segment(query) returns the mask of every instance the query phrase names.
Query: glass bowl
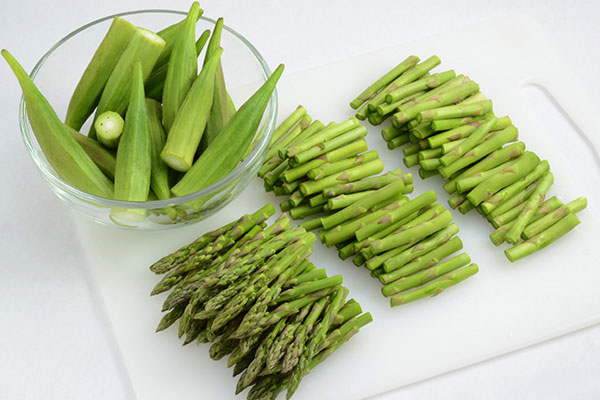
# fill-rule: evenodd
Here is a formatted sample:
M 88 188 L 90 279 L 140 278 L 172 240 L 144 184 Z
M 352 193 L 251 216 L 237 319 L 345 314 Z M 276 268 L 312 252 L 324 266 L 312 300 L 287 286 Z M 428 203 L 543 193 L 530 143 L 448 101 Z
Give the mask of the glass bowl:
M 233 171 L 219 181 L 199 191 L 171 199 L 140 202 L 122 201 L 104 198 L 81 191 L 62 180 L 47 161 L 29 124 L 24 98 L 20 104 L 20 129 L 29 154 L 54 193 L 71 207 L 96 222 L 117 227 L 149 230 L 166 229 L 197 222 L 213 214 L 226 205 L 242 192 L 256 175 L 266 156 L 269 142 L 275 126 L 278 106 L 276 90 L 271 97 L 251 146 L 246 156 Z M 37 63 L 31 73 L 31 77 L 61 118 L 65 115 L 70 97 L 79 79 L 114 17 L 119 16 L 138 26 L 157 31 L 183 19 L 187 13 L 173 10 L 138 10 L 108 16 L 89 23 L 70 33 L 53 46 Z M 271 70 L 256 48 L 244 37 L 231 28 L 225 25 L 222 33 L 221 46 L 224 50 L 221 59 L 228 90 L 237 108 L 270 76 Z M 123 220 L 117 220 L 110 215 L 112 209 L 131 210 L 130 214 L 143 217 Z M 197 34 L 206 29 L 214 28 L 215 20 L 201 16 L 196 28 Z M 88 133 L 90 124 L 89 119 L 80 132 Z M 203 61 L 203 53 L 198 60 Z

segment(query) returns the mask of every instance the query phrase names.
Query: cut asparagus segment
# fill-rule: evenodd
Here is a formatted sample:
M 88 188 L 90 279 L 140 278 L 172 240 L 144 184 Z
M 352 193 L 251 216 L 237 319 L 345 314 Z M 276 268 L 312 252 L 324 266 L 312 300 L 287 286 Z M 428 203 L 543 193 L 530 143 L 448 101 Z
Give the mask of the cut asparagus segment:
M 47 100 L 35 85 L 27 73 L 12 55 L 6 50 L 2 50 L 1 53 L 15 75 L 22 89 L 27 111 L 27 116 L 37 140 L 46 158 L 54 170 L 64 181 L 80 190 L 99 196 L 107 198 L 113 198 L 113 184 L 72 136 L 67 128 L 58 117 L 56 113 Z
M 449 287 L 454 285 L 462 281 L 475 274 L 479 271 L 477 264 L 469 264 L 471 265 L 458 270 L 444 275 L 438 279 L 422 287 L 406 293 L 395 296 L 390 299 L 390 303 L 392 307 L 398 306 L 404 304 L 429 296 L 436 296 Z
M 297 166 L 309 161 L 319 156 L 353 142 L 366 136 L 367 132 L 366 128 L 363 125 L 355 128 L 325 142 L 293 156 L 289 158 L 292 166 Z
M 520 213 L 507 233 L 505 239 L 508 243 L 515 244 L 519 240 L 522 233 L 536 211 L 544 202 L 545 195 L 554 181 L 554 175 L 550 172 L 546 172 L 544 176 L 541 179 L 535 190 Z
M 379 91 L 404 72 L 418 63 L 419 58 L 415 56 L 409 56 L 409 57 L 396 66 L 372 84 L 354 99 L 350 104 L 353 109 L 357 109 L 359 107 L 366 101 L 367 101 Z
M 127 109 L 132 89 L 132 78 L 135 63 L 139 61 L 142 65 L 143 77 L 144 83 L 150 74 L 154 66 L 156 61 L 165 45 L 165 41 L 159 36 L 150 31 L 138 27 L 132 36 L 127 46 L 122 53 L 117 63 L 112 70 L 103 90 L 98 103 L 94 121 L 100 115 L 106 111 L 113 111 L 123 116 Z M 88 136 L 95 138 L 96 134 L 93 125 Z
M 114 197 L 118 200 L 135 201 L 146 201 L 150 190 L 151 168 L 151 143 L 148 122 L 148 116 L 145 100 L 143 78 L 143 67 L 140 62 L 136 62 L 132 81 L 131 96 L 125 122 L 124 131 L 117 151 L 116 162 Z M 138 221 L 146 218 L 146 209 L 133 209 L 113 208 L 110 215 L 119 221 Z
M 317 134 L 312 136 L 306 140 L 288 148 L 286 155 L 288 157 L 292 157 L 304 151 L 311 149 L 312 147 L 320 145 L 348 131 L 360 126 L 360 124 L 356 118 L 350 118 L 350 119 L 338 124 L 329 125 Z
M 443 275 L 466 265 L 471 261 L 470 257 L 465 253 L 463 253 L 437 265 L 410 276 L 401 278 L 398 280 L 387 285 L 382 288 L 382 294 L 387 297 L 395 295 L 425 284 Z
M 116 148 L 122 133 L 123 132 L 124 122 L 123 118 L 117 113 L 111 111 L 107 111 L 98 116 L 94 124 L 94 127 L 97 133 L 98 141 L 108 148 Z
M 386 273 L 398 269 L 402 267 L 412 260 L 423 255 L 444 244 L 450 240 L 459 231 L 458 227 L 454 222 L 438 232 L 413 246 L 405 250 L 401 253 L 389 259 L 382 265 Z
M 326 163 L 309 171 L 306 176 L 313 180 L 317 180 L 335 173 L 340 172 L 357 165 L 360 165 L 366 162 L 372 161 L 380 157 L 376 151 L 370 151 L 354 157 L 347 158 L 333 163 Z
M 336 174 L 331 175 L 316 181 L 308 181 L 300 184 L 300 189 L 303 194 L 306 195 L 317 193 L 331 186 L 344 182 L 353 182 L 368 176 L 382 172 L 383 168 L 384 168 L 383 163 L 380 159 L 378 159 L 365 163 Z
M 570 213 L 564 217 L 547 229 L 516 246 L 515 246 L 504 251 L 506 256 L 512 263 L 539 250 L 547 246 L 567 233 L 580 223 L 579 219 L 572 213 Z
M 346 207 L 360 199 L 366 196 L 373 194 L 374 190 L 370 191 L 366 191 L 349 194 L 342 195 L 332 198 L 328 199 L 323 196 L 323 198 L 327 204 L 330 211 L 341 209 Z
M 458 128 L 470 123 L 487 119 L 491 116 L 485 113 L 484 115 L 471 117 L 466 117 L 443 119 L 436 119 L 431 122 L 431 127 L 435 132 L 448 131 L 453 129 Z M 502 118 L 507 118 L 506 116 Z
M 581 197 L 557 209 L 553 212 L 549 213 L 535 221 L 533 221 L 523 230 L 522 237 L 527 240 L 539 234 L 553 225 L 561 219 L 570 213 L 574 214 L 586 208 L 587 204 L 587 198 Z
M 477 146 L 487 134 L 491 131 L 492 127 L 496 124 L 497 118 L 493 116 L 489 119 L 484 121 L 467 139 L 467 140 L 443 156 L 441 160 L 442 165 L 447 166 L 456 161 L 470 150 Z
M 401 169 L 397 169 L 376 177 L 368 178 L 345 184 L 339 184 L 323 190 L 323 195 L 329 198 L 344 194 L 354 193 L 369 190 L 379 189 L 399 179 L 402 180 L 405 185 L 412 184 L 412 174 L 404 174 Z
M 430 122 L 435 120 L 452 118 L 456 118 L 468 116 L 479 116 L 492 112 L 492 104 L 491 100 L 484 100 L 484 101 L 466 104 L 461 104 L 443 107 L 435 109 L 422 111 L 417 117 L 417 121 L 424 122 L 428 121 Z
M 505 188 L 481 204 L 482 210 L 487 214 L 488 214 L 499 205 L 503 202 L 512 197 L 543 176 L 549 169 L 549 165 L 548 161 L 544 160 L 529 173 L 516 182 Z
M 385 101 L 386 95 L 401 87 L 418 79 L 424 75 L 433 68 L 441 63 L 440 59 L 436 56 L 432 56 L 426 60 L 416 65 L 399 76 L 367 102 L 367 107 L 370 112 L 376 112 L 376 107 Z
M 78 131 L 93 112 L 97 105 L 104 88 L 112 71 L 116 66 L 121 55 L 136 31 L 136 27 L 127 21 L 119 17 L 115 17 L 112 22 L 107 33 L 98 47 L 78 83 L 69 102 L 65 119 L 65 124 Z
M 387 146 L 389 150 L 392 150 L 396 148 L 409 142 L 409 134 L 405 134 L 400 136 L 395 137 L 389 141 L 388 142 Z
M 428 90 L 436 88 L 445 83 L 456 76 L 455 72 L 452 70 L 434 74 L 420 79 L 412 83 L 407 84 L 385 95 L 385 102 L 390 105 L 400 100 L 424 90 Z
M 189 170 L 192 166 L 195 154 L 206 126 L 212 103 L 216 70 L 217 65 L 223 50 L 219 48 L 211 58 L 194 81 L 185 99 L 181 105 L 169 131 L 165 145 L 161 152 L 161 159 L 173 169 L 184 172 Z
M 467 196 L 469 200 L 473 205 L 477 206 L 492 196 L 497 192 L 515 182 L 528 173 L 533 170 L 540 161 L 538 157 L 532 152 L 525 152 L 516 162 L 499 173 L 478 184 Z
M 522 203 L 517 206 L 493 219 L 492 223 L 496 228 L 513 222 L 519 215 L 522 210 L 526 204 L 525 199 Z M 550 212 L 555 210 L 564 205 L 554 195 L 553 197 L 545 201 L 538 209 L 532 218 L 530 223 L 534 222 L 537 216 L 544 215 Z M 529 198 L 535 187 L 533 187 L 528 197 Z

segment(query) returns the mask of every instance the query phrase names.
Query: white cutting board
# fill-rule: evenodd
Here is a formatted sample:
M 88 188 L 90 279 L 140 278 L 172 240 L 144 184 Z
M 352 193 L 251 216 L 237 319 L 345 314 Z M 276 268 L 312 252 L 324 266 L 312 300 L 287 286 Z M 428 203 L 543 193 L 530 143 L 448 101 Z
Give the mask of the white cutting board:
M 473 78 L 494 102 L 497 115 L 509 114 L 529 148 L 549 160 L 556 179 L 551 191 L 565 202 L 584 194 L 589 200 L 589 208 L 579 215 L 583 222 L 575 231 L 543 251 L 512 265 L 487 237 L 493 228 L 474 212 L 466 216 L 454 212 L 466 250 L 482 272 L 437 297 L 390 309 L 387 300 L 379 294 L 380 286 L 367 272 L 337 258 L 336 252 L 317 243 L 312 261 L 332 274 L 342 273 L 351 294 L 375 320 L 304 379 L 294 399 L 359 399 L 368 397 L 580 329 L 600 321 L 600 268 L 595 251 L 600 237 L 600 163 L 591 143 L 598 143 L 598 136 L 584 140 L 575 133 L 546 127 L 521 90 L 526 83 L 540 83 L 552 94 L 583 133 L 593 134 L 594 105 L 585 101 L 580 89 L 536 23 L 524 17 L 512 17 L 398 46 L 282 78 L 278 88 L 282 118 L 301 102 L 315 119 L 340 121 L 352 115 L 347 103 L 370 82 L 411 53 L 424 58 L 436 53 L 443 61 L 439 71 L 452 68 Z M 194 226 L 163 232 L 132 232 L 103 227 L 77 217 L 79 233 L 133 387 L 138 399 L 193 398 L 219 399 L 234 398 L 235 381 L 224 360 L 215 363 L 208 356 L 208 345 L 182 347 L 174 328 L 155 335 L 154 330 L 163 313 L 159 312 L 164 296 L 149 298 L 149 292 L 159 279 L 147 270 L 153 261 L 210 230 L 270 202 L 277 204 L 283 199 L 264 193 L 261 180 L 256 179 L 241 196 L 218 214 Z M 387 151 L 377 128 L 369 127 L 369 148 L 378 150 L 388 170 L 403 167 L 401 151 Z M 433 188 L 445 206 L 447 198 L 441 186 L 441 179 L 420 180 L 414 168 L 416 194 Z M 563 123 L 554 109 L 542 117 L 554 124 Z

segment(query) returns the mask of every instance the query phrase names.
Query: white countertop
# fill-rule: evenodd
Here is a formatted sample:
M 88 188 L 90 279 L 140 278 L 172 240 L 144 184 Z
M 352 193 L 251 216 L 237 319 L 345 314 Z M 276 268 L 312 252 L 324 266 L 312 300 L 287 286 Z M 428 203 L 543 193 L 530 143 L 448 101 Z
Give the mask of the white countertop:
M 71 212 L 48 190 L 26 152 L 18 131 L 17 111 L 20 89 L 5 63 L 0 61 L 1 88 L 0 113 L 3 129 L 1 181 L 3 185 L 0 244 L 2 257 L 0 287 L 0 399 L 129 399 L 133 397 L 92 279 L 84 266 L 86 261 L 78 246 L 68 245 L 77 240 Z M 208 17 L 224 16 L 226 22 L 253 42 L 272 66 L 282 61 L 290 73 L 505 15 L 521 13 L 537 19 L 547 30 L 575 74 L 586 83 L 589 96 L 600 92 L 600 76 L 597 71 L 600 60 L 600 2 L 590 1 L 569 2 L 555 1 L 445 1 L 413 2 L 381 1 L 371 3 L 354 1 L 205 1 L 200 2 Z M 454 398 L 517 399 L 596 399 L 600 394 L 600 325 L 379 396 L 377 400 Z M 0 20 L 0 46 L 9 49 L 28 70 L 55 41 L 77 27 L 98 17 L 122 11 L 145 8 L 167 8 L 187 10 L 189 1 L 114 1 L 66 0 L 54 2 L 4 0 Z

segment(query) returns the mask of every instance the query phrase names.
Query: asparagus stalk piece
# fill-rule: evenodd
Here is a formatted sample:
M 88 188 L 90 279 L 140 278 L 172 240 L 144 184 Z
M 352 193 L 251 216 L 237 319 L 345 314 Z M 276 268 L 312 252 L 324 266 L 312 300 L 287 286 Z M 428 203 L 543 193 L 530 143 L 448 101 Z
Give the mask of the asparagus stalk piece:
M 544 176 L 541 179 L 535 190 L 529 199 L 519 215 L 505 236 L 505 240 L 513 245 L 519 240 L 522 233 L 536 211 L 544 202 L 545 195 L 554 181 L 554 175 L 550 172 L 546 172 Z
M 440 245 L 429 252 L 415 258 L 403 266 L 381 275 L 379 277 L 380 282 L 386 285 L 399 279 L 410 275 L 423 269 L 429 268 L 439 263 L 443 259 L 462 249 L 463 245 L 461 240 L 457 235 L 455 237 Z
M 428 177 L 439 174 L 437 170 L 441 165 L 439 157 L 430 159 L 420 160 L 419 163 L 420 166 L 419 173 L 422 179 L 426 179 Z
M 504 168 L 508 167 L 514 164 L 518 160 L 510 160 L 506 162 L 486 171 L 476 173 L 472 175 L 456 179 L 456 184 L 457 192 L 462 193 L 467 192 L 472 189 L 485 180 L 499 173 L 504 170 Z
M 448 105 L 458 103 L 466 97 L 479 90 L 479 85 L 472 81 L 470 81 L 434 96 L 431 100 L 418 103 L 399 112 L 393 115 L 393 123 L 398 126 L 406 123 L 416 118 L 419 113 L 423 111 Z
M 169 59 L 168 68 L 165 80 L 162 97 L 163 109 L 163 120 L 166 131 L 170 132 L 172 126 L 178 113 L 179 109 L 183 102 L 198 73 L 197 68 L 198 63 L 196 50 L 195 39 L 196 23 L 201 13 L 201 10 L 198 2 L 193 2 L 185 19 L 184 23 L 175 39 L 173 48 Z
M 128 103 L 131 95 L 132 87 L 132 81 L 131 77 L 134 69 L 135 63 L 139 61 L 142 65 L 143 77 L 143 82 L 147 79 L 151 72 L 159 55 L 165 46 L 165 41 L 159 36 L 150 31 L 140 28 L 136 28 L 136 32 L 132 36 L 127 46 L 122 53 L 117 63 L 114 67 L 104 87 L 98 103 L 94 119 L 106 111 L 112 111 L 124 115 L 125 111 L 128 107 Z M 95 139 L 95 131 L 93 125 L 88 135 Z
M 360 124 L 356 118 L 351 118 L 341 123 L 329 125 L 327 127 L 316 134 L 310 137 L 306 140 L 289 147 L 285 155 L 290 158 L 294 156 L 330 140 L 348 131 L 360 126 Z
M 239 109 L 213 143 L 200 157 L 175 186 L 170 190 L 176 195 L 181 196 L 201 189 L 217 181 L 230 172 L 238 163 L 251 142 L 254 136 L 272 93 L 284 67 L 280 65 L 260 88 Z
M 308 195 L 316 193 L 336 184 L 343 182 L 351 182 L 356 181 L 365 177 L 379 173 L 383 170 L 383 162 L 379 159 L 374 160 L 326 177 L 316 181 L 310 181 L 304 182 L 299 185 L 301 191 L 304 195 Z
M 404 136 L 406 137 L 407 143 L 408 141 L 407 131 L 403 128 L 397 128 L 392 125 L 388 125 L 388 126 L 382 129 L 382 136 L 385 141 L 388 142 L 393 139 L 397 137 Z
M 372 117 L 383 118 L 383 117 L 387 118 L 393 113 L 397 111 L 401 106 L 408 102 L 414 101 L 417 97 L 427 92 L 423 90 L 407 96 L 389 104 L 385 102 L 379 104 L 376 108 L 376 113 L 369 114 L 369 120 Z M 408 85 L 401 88 L 399 89 L 405 89 Z
M 387 297 L 401 293 L 429 282 L 443 275 L 466 265 L 471 261 L 470 257 L 465 253 L 463 253 L 437 265 L 410 276 L 401 278 L 393 283 L 387 285 L 382 288 L 382 294 Z
M 317 214 L 323 211 L 323 205 L 320 205 L 313 207 L 308 204 L 302 204 L 298 206 L 291 208 L 289 211 L 293 219 L 303 219 L 309 216 Z
M 427 142 L 431 148 L 435 148 L 449 142 L 467 138 L 483 124 L 483 119 L 465 124 L 427 138 Z M 499 130 L 507 128 L 511 125 L 511 121 L 509 117 L 505 116 L 497 119 L 491 130 Z M 485 120 L 489 119 L 492 116 L 487 114 Z
M 505 188 L 481 204 L 482 209 L 487 215 L 500 204 L 520 192 L 529 185 L 543 176 L 549 169 L 549 165 L 548 161 L 544 160 L 529 173 L 516 182 Z
M 324 196 L 330 198 L 343 194 L 347 194 L 370 190 L 380 189 L 389 184 L 397 180 L 402 180 L 405 185 L 412 184 L 412 174 L 404 174 L 399 168 L 382 175 L 344 184 L 339 184 L 328 188 L 323 191 Z
M 392 150 L 409 142 L 409 138 L 408 134 L 405 134 L 394 138 L 389 141 L 388 142 L 387 146 L 389 150 Z
M 444 275 L 437 280 L 430 283 L 422 287 L 406 293 L 395 296 L 390 299 L 390 303 L 392 307 L 398 306 L 404 304 L 429 296 L 436 296 L 449 287 L 454 285 L 462 281 L 475 274 L 479 271 L 477 264 L 469 264 L 471 265 L 458 270 Z
M 428 90 L 436 88 L 445 83 L 456 76 L 454 70 L 451 70 L 435 74 L 417 80 L 412 83 L 407 84 L 385 95 L 385 102 L 390 105 L 408 96 L 413 95 L 424 90 Z
M 378 93 L 367 102 L 367 107 L 370 112 L 375 112 L 377 106 L 381 104 L 385 101 L 387 94 L 391 93 L 395 90 L 418 79 L 436 66 L 441 63 L 440 59 L 436 56 L 432 56 L 426 60 L 416 65 L 412 68 L 406 71 L 395 79 L 387 86 Z
M 485 114 L 478 116 L 474 116 L 454 118 L 442 119 L 436 119 L 431 122 L 431 127 L 435 132 L 448 131 L 462 126 L 470 123 L 488 119 L 491 115 Z M 507 118 L 506 116 L 502 118 Z
M 484 101 L 466 104 L 461 104 L 443 107 L 435 109 L 422 111 L 417 117 L 416 119 L 421 122 L 452 118 L 456 118 L 470 116 L 480 116 L 492 112 L 492 104 L 491 100 L 484 100 Z
M 353 142 L 366 136 L 367 132 L 366 127 L 360 126 L 344 133 L 330 140 L 319 145 L 317 145 L 294 156 L 290 157 L 291 166 L 297 166 L 309 161 L 319 156 Z
M 404 72 L 418 63 L 419 58 L 415 56 L 409 56 L 409 57 L 396 66 L 372 84 L 354 99 L 349 105 L 355 110 L 379 91 Z
M 344 159 L 331 163 L 326 163 L 309 171 L 306 176 L 313 180 L 318 180 L 322 178 L 347 169 L 379 158 L 377 151 L 369 151 L 365 153 L 357 156 Z
M 355 156 L 363 152 L 368 150 L 367 142 L 363 139 L 361 139 L 322 155 L 317 158 L 293 168 L 286 170 L 283 174 L 283 181 L 290 183 L 296 181 L 306 176 L 312 169 L 317 168 L 328 163 L 339 161 L 348 157 Z
M 151 148 L 148 121 L 148 115 L 146 107 L 143 82 L 143 68 L 141 62 L 136 62 L 134 72 L 130 100 L 123 133 L 117 153 L 116 162 L 114 195 L 116 199 L 130 201 L 146 201 L 150 188 L 151 162 Z M 112 208 L 111 216 L 119 220 L 143 220 L 146 215 L 146 209 L 130 209 Z
M 391 249 L 397 247 L 410 243 L 416 242 L 442 229 L 452 221 L 452 215 L 447 210 L 439 216 L 429 221 L 423 222 L 418 225 L 404 231 L 373 242 L 369 245 L 369 250 L 375 254 L 378 254 Z
M 449 241 L 459 230 L 458 226 L 454 223 L 452 223 L 435 234 L 418 243 L 399 254 L 386 260 L 382 268 L 388 273 L 394 270 L 401 268 L 412 260 L 428 253 Z
M 496 124 L 497 117 L 493 116 L 486 120 L 467 138 L 467 140 L 443 156 L 440 160 L 443 166 L 447 166 L 456 161 L 466 153 L 478 145 L 486 135 L 490 132 L 492 127 Z
M 522 202 L 517 206 L 493 219 L 492 223 L 496 228 L 502 226 L 510 224 L 517 218 L 524 207 L 525 207 L 526 203 L 525 201 L 530 197 L 534 190 L 536 186 L 532 186 L 528 197 Z M 550 212 L 555 210 L 563 205 L 554 195 L 553 197 L 545 201 L 538 209 L 529 223 L 533 223 L 535 218 L 540 215 L 544 215 Z
M 97 105 L 105 85 L 111 73 L 129 42 L 136 31 L 136 27 L 127 21 L 119 17 L 115 17 L 112 22 L 107 33 L 98 47 L 80 79 L 70 99 L 65 118 L 65 124 L 78 131 L 93 112 Z
M 541 233 L 552 226 L 561 219 L 570 213 L 574 214 L 586 208 L 587 204 L 587 198 L 581 197 L 557 209 L 553 212 L 549 213 L 535 221 L 533 221 L 523 230 L 522 237 L 527 240 Z
M 304 137 L 310 137 L 315 133 L 323 129 L 325 127 L 319 120 L 313 121 L 311 116 L 305 113 L 301 118 L 297 125 L 296 125 L 276 144 L 270 147 L 267 153 L 266 159 L 267 159 L 269 163 L 280 163 L 286 158 L 285 153 L 286 150 L 289 145 L 295 142 L 300 138 Z M 281 152 L 284 154 L 279 154 Z
M 567 233 L 580 223 L 579 219 L 572 212 L 547 229 L 516 246 L 515 246 L 504 251 L 506 256 L 512 263 L 547 246 Z
M 274 130 L 269 146 L 270 149 L 273 146 L 285 135 L 306 115 L 307 111 L 304 106 L 298 105 L 296 109 Z
M 175 111 L 170 111 L 173 115 L 172 126 L 170 127 L 165 145 L 161 152 L 161 159 L 173 169 L 184 172 L 189 170 L 193 163 L 194 157 L 205 128 L 213 98 L 216 67 L 222 53 L 222 49 L 218 49 L 193 82 L 185 99 Z
M 506 222 L 501 225 L 494 222 L 494 226 L 498 227 L 490 236 L 490 240 L 497 246 L 504 242 L 506 234 L 513 224 L 514 221 L 518 216 L 525 205 L 524 202 L 510 211 L 510 218 L 507 217 Z M 536 211 L 530 221 L 530 225 L 534 223 L 541 218 L 551 213 L 564 205 L 554 196 L 546 201 Z M 507 215 L 507 212 L 501 216 Z
M 525 152 L 516 162 L 499 173 L 478 184 L 467 196 L 468 199 L 473 205 L 477 206 L 492 196 L 497 192 L 515 182 L 528 173 L 533 170 L 540 161 L 536 154 L 532 152 Z
M 354 233 L 356 240 L 360 241 L 364 240 L 379 231 L 388 227 L 399 220 L 428 205 L 433 203 L 438 199 L 434 191 L 430 190 L 411 200 L 403 204 L 399 207 L 371 223 L 359 229 Z
M 417 153 L 406 156 L 403 158 L 403 162 L 405 165 L 405 166 L 409 168 L 415 166 L 419 164 L 418 155 Z
M 328 199 L 323 196 L 327 203 L 329 210 L 333 211 L 334 210 L 338 210 L 346 207 L 355 202 L 361 198 L 374 193 L 374 190 L 370 191 L 366 191 L 354 193 L 350 194 L 340 195 L 336 197 Z
M 488 170 L 502 164 L 507 161 L 520 157 L 525 152 L 525 145 L 521 142 L 517 142 L 492 152 L 485 158 L 461 172 L 444 185 L 444 188 L 450 195 L 456 191 L 456 182 L 458 179 Z
M 9 65 L 18 80 L 23 92 L 29 121 L 38 142 L 46 158 L 57 174 L 69 184 L 81 190 L 101 197 L 112 198 L 113 194 L 113 183 L 103 174 L 100 169 L 71 135 L 66 127 L 60 120 L 49 103 L 33 82 L 26 72 L 13 56 L 6 50 L 2 50 L 1 54 Z
M 489 213 L 487 215 L 488 219 L 491 219 L 493 225 L 496 218 L 509 212 L 526 201 L 531 195 L 535 189 L 538 182 L 536 181 L 529 185 L 520 192 L 516 193 L 514 196 L 509 198 Z M 506 221 L 514 219 L 508 215 L 503 217 L 497 221 L 497 225 L 502 225 L 505 218 L 506 218 Z

